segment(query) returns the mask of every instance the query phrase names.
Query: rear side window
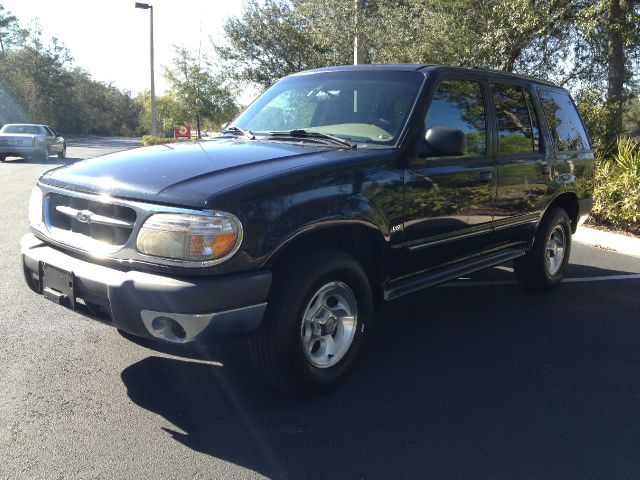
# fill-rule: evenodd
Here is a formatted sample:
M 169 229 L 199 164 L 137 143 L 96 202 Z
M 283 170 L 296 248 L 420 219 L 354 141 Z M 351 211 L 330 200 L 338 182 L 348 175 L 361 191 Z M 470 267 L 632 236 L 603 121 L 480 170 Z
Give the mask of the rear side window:
M 465 80 L 447 80 L 440 84 L 434 96 L 425 120 L 425 128 L 440 127 L 448 127 L 458 129 L 465 133 L 466 139 L 465 156 L 486 155 L 486 131 L 485 108 L 482 96 L 481 86 L 478 82 Z
M 498 139 L 498 151 L 500 155 L 519 153 L 532 153 L 537 151 L 531 121 L 531 117 L 523 89 L 521 87 L 501 84 L 493 84 L 494 101 L 496 116 Z
M 586 133 L 583 126 L 577 111 L 568 93 L 541 88 L 539 94 L 544 113 L 551 130 L 551 133 L 556 143 L 558 150 L 564 151 L 573 150 L 582 150 L 590 148 Z

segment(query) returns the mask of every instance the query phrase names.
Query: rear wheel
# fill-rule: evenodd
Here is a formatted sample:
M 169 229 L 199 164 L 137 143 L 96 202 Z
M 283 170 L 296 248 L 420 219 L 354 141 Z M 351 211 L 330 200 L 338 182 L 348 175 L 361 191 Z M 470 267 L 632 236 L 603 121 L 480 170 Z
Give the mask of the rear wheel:
M 4 155 L 0 155 L 0 162 L 5 162 L 6 158 L 6 156 Z
M 275 273 L 268 308 L 261 326 L 249 343 L 253 361 L 260 372 L 275 386 L 293 393 L 308 393 L 327 389 L 335 385 L 350 369 L 362 344 L 366 324 L 370 321 L 372 309 L 372 297 L 370 285 L 365 271 L 355 259 L 342 251 L 324 248 L 293 259 Z
M 526 255 L 518 259 L 514 263 L 515 271 L 518 279 L 525 288 L 541 291 L 553 289 L 561 280 L 569 260 L 571 245 L 571 222 L 566 211 L 560 207 L 556 207 L 545 215 L 537 231 L 533 246 Z
M 66 144 L 64 144 L 61 151 L 57 154 L 57 155 L 59 159 L 64 159 L 66 156 Z

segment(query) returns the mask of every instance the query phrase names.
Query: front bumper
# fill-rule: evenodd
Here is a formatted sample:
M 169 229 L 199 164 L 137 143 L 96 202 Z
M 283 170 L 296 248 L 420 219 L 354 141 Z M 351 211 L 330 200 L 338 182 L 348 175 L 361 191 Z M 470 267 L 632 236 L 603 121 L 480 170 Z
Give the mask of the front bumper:
M 89 317 L 102 321 L 133 335 L 146 338 L 156 338 L 172 343 L 212 343 L 232 336 L 249 335 L 259 327 L 265 310 L 272 276 L 269 271 L 259 271 L 245 274 L 214 277 L 200 276 L 170 276 L 131 270 L 119 270 L 83 260 L 51 247 L 28 233 L 20 240 L 25 279 L 32 290 Z

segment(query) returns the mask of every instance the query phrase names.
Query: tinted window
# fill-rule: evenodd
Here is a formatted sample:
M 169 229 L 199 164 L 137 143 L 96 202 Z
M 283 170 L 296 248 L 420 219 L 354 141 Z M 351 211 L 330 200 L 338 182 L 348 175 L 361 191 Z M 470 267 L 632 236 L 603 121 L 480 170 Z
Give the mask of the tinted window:
M 48 135 L 51 136 L 55 136 L 54 132 L 48 127 L 43 127 Z
M 463 131 L 466 137 L 466 144 L 465 155 L 472 156 L 486 154 L 486 130 L 485 111 L 480 84 L 474 81 L 450 80 L 440 84 L 434 96 L 425 120 L 425 126 L 427 130 L 436 126 L 453 128 Z
M 545 116 L 550 127 L 553 138 L 555 139 L 558 150 L 576 150 L 589 149 L 589 143 L 581 121 L 573 103 L 568 93 L 544 89 L 540 89 L 539 94 Z
M 498 138 L 498 154 L 528 153 L 532 153 L 534 148 L 530 114 L 522 88 L 515 86 L 495 84 L 493 86 Z

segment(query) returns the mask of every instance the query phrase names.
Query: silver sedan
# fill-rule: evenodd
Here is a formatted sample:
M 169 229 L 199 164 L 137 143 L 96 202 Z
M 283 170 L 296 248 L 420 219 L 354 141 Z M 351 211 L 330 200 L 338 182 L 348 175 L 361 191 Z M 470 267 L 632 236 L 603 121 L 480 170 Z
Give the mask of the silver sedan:
M 0 161 L 5 161 L 6 157 L 13 156 L 27 158 L 36 158 L 45 160 L 49 158 L 52 154 L 56 154 L 60 158 L 66 157 L 66 146 L 64 138 L 56 134 L 54 130 L 45 125 L 33 124 L 5 124 L 0 131 Z

